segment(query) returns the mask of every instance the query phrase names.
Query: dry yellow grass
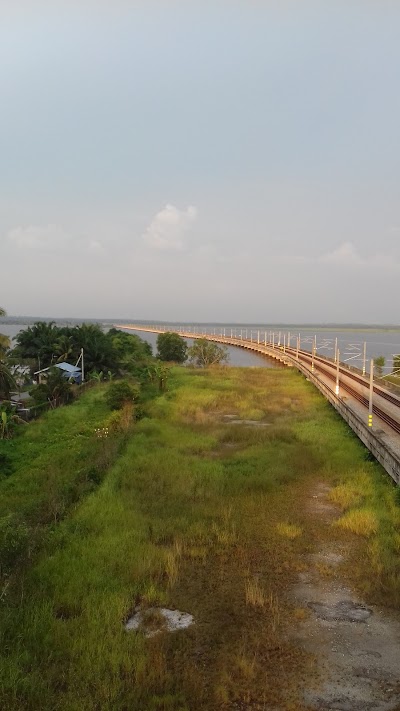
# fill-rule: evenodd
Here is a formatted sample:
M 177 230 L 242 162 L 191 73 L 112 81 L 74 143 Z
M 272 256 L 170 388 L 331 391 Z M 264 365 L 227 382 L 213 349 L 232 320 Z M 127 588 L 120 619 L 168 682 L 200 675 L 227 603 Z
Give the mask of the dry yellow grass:
M 372 483 L 370 477 L 365 472 L 361 471 L 355 474 L 352 479 L 333 488 L 329 493 L 329 497 L 331 501 L 339 506 L 344 510 L 346 510 L 352 507 L 359 506 L 365 497 L 371 494 L 372 488 Z
M 246 604 L 255 607 L 264 608 L 266 603 L 266 599 L 262 588 L 257 580 L 255 578 L 246 580 L 245 586 L 245 590 Z
M 336 525 L 344 529 L 361 536 L 368 537 L 374 534 L 378 531 L 378 520 L 376 515 L 373 511 L 366 509 L 356 509 L 347 512 L 334 523 Z
M 276 529 L 280 535 L 289 539 L 293 540 L 298 537 L 302 534 L 302 529 L 298 526 L 294 524 L 290 524 L 285 522 L 281 522 L 277 524 Z

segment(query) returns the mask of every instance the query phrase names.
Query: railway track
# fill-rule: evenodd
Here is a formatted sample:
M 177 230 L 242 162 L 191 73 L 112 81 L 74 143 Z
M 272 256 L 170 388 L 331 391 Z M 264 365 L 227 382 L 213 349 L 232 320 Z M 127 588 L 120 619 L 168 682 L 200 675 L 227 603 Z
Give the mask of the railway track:
M 340 385 L 341 389 L 348 393 L 368 410 L 370 400 L 344 380 L 345 378 L 353 381 L 363 388 L 369 390 L 369 383 L 366 379 L 342 366 L 339 366 L 339 372 L 341 376 Z M 374 385 L 373 392 L 380 397 L 399 409 L 399 420 L 397 420 L 377 405 L 373 403 L 373 413 L 389 426 L 395 433 L 400 434 L 400 399 L 378 386 Z M 319 356 L 314 355 L 314 367 L 332 381 L 336 382 L 336 364 L 330 362 Z M 221 338 L 222 341 L 229 342 L 233 345 L 238 345 L 259 352 L 263 353 L 265 344 L 260 344 L 249 341 L 241 341 Z M 303 361 L 307 366 L 311 366 L 312 360 L 312 354 L 307 351 L 299 350 L 298 355 L 299 360 Z M 286 348 L 284 352 L 293 358 L 297 358 L 297 350 L 292 348 Z M 272 348 L 272 344 L 267 343 L 267 348 Z M 212 337 L 213 340 L 220 340 L 219 338 Z M 329 389 L 334 395 L 334 390 L 330 388 Z M 278 350 L 282 353 L 282 347 Z
M 400 422 L 395 419 L 390 415 L 376 405 L 374 403 L 373 408 L 373 413 L 392 428 L 396 433 L 400 434 Z M 340 385 L 343 390 L 347 392 L 365 407 L 368 409 L 369 405 L 369 400 L 342 379 Z M 332 381 L 336 380 L 335 376 L 328 370 L 319 363 L 318 371 L 325 375 Z M 345 371 L 345 376 L 349 375 L 347 371 Z M 302 360 L 309 360 L 306 358 L 302 358 Z

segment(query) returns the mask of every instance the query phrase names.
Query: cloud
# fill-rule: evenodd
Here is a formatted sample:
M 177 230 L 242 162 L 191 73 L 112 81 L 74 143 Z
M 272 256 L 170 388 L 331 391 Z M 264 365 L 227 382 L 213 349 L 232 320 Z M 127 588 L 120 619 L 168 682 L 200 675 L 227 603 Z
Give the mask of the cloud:
M 20 252 L 29 253 L 34 253 L 46 256 L 62 254 L 64 258 L 66 254 L 79 253 L 80 257 L 85 253 L 94 256 L 105 256 L 106 250 L 102 242 L 97 239 L 93 239 L 81 234 L 72 234 L 56 224 L 49 224 L 47 225 L 30 225 L 25 227 L 19 226 L 9 230 L 6 236 L 9 245 Z
M 347 265 L 358 265 L 362 264 L 362 260 L 353 244 L 349 242 L 345 242 L 333 251 L 319 257 L 319 261 L 323 263 L 329 263 Z
M 61 228 L 53 223 L 48 225 L 40 226 L 31 225 L 26 227 L 19 226 L 12 229 L 7 233 L 7 238 L 11 244 L 15 245 L 18 249 L 28 249 L 44 251 L 52 251 L 64 246 L 68 241 L 68 234 Z
M 318 259 L 319 263 L 330 264 L 345 267 L 360 268 L 364 269 L 387 270 L 391 271 L 400 269 L 400 262 L 391 256 L 383 254 L 377 254 L 366 256 L 360 254 L 351 242 L 345 242 L 333 251 L 320 256 Z
M 197 209 L 190 205 L 184 212 L 171 204 L 166 204 L 154 217 L 142 236 L 148 246 L 160 250 L 182 250 L 185 246 L 185 235 L 197 218 Z

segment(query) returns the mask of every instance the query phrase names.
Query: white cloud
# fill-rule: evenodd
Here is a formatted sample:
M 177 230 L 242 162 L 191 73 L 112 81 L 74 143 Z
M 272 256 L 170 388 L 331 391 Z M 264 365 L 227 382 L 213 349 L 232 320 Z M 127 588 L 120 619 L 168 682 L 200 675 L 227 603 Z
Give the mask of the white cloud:
M 329 263 L 347 265 L 358 265 L 362 264 L 362 260 L 353 244 L 349 242 L 345 242 L 337 248 L 330 252 L 319 257 L 319 261 L 325 263 Z
M 191 205 L 187 209 L 182 211 L 171 204 L 166 204 L 154 217 L 142 236 L 148 246 L 161 250 L 182 250 L 185 246 L 185 235 L 197 218 L 197 209 Z
M 7 235 L 9 242 L 20 249 L 28 249 L 44 251 L 52 251 L 65 245 L 68 240 L 68 236 L 62 228 L 54 224 L 50 224 L 42 226 L 30 225 L 26 227 L 19 226 L 10 230 Z
M 318 261 L 321 263 L 330 264 L 339 266 L 365 269 L 388 270 L 392 271 L 400 269 L 400 263 L 394 258 L 388 255 L 378 253 L 373 255 L 365 256 L 359 253 L 354 245 L 350 242 L 345 242 L 333 251 L 319 257 Z

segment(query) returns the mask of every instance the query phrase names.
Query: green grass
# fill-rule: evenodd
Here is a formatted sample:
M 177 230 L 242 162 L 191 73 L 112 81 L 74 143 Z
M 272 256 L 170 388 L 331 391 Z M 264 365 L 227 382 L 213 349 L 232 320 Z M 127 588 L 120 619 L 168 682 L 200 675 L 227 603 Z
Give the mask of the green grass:
M 360 561 L 353 580 L 371 595 L 393 603 L 399 592 L 397 576 L 400 519 L 393 488 L 378 465 L 365 461 L 365 450 L 316 391 L 295 372 L 263 369 L 228 369 L 201 371 L 174 368 L 169 390 L 147 406 L 149 416 L 137 423 L 123 447 L 118 444 L 98 485 L 69 505 L 58 518 L 43 517 L 51 521 L 36 555 L 7 579 L 0 611 L 0 707 L 10 709 L 66 709 L 76 711 L 177 709 L 214 709 L 251 706 L 302 709 L 297 693 L 304 677 L 311 674 L 313 659 L 288 639 L 287 629 L 301 614 L 292 608 L 287 593 L 302 565 L 303 558 L 320 540 L 353 535 L 337 527 L 318 526 L 304 505 L 317 481 L 332 484 L 334 501 L 348 511 L 361 507 L 374 511 L 379 526 L 368 538 L 354 536 L 354 557 Z M 56 466 L 56 491 L 92 466 L 104 444 L 92 432 L 111 420 L 100 387 L 72 406 L 52 413 L 25 431 L 9 449 L 16 469 L 1 485 L 7 494 L 2 504 L 3 515 L 17 512 L 20 500 L 23 520 L 40 520 L 46 468 Z M 163 605 L 193 613 L 196 623 L 184 632 L 146 639 L 143 635 L 124 631 L 124 623 L 136 607 Z M 226 413 L 253 420 L 251 413 L 269 426 L 258 428 L 227 424 L 223 418 Z M 379 567 L 379 575 L 372 577 L 368 566 Z M 389 539 L 393 553 L 381 553 Z M 36 453 L 28 463 L 26 452 Z

